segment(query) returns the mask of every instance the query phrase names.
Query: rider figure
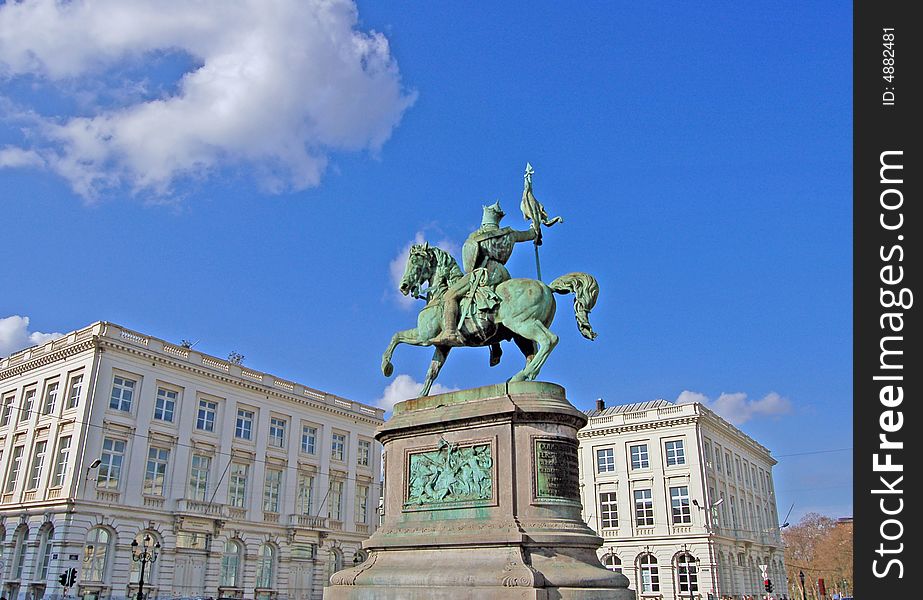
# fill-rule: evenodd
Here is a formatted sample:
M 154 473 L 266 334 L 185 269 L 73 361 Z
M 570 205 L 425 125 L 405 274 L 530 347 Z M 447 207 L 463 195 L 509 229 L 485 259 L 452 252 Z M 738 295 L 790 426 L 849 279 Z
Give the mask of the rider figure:
M 500 228 L 499 223 L 505 214 L 497 201 L 492 205 L 483 207 L 482 225 L 468 237 L 462 248 L 463 267 L 466 274 L 448 288 L 443 298 L 444 321 L 442 331 L 432 342 L 437 345 L 462 346 L 465 342 L 459 331 L 459 303 L 461 298 L 470 293 L 478 308 L 482 310 L 492 310 L 496 304 L 495 286 L 512 278 L 504 265 L 510 258 L 515 243 L 533 240 L 536 236 L 534 229 L 522 231 L 514 230 L 508 227 Z

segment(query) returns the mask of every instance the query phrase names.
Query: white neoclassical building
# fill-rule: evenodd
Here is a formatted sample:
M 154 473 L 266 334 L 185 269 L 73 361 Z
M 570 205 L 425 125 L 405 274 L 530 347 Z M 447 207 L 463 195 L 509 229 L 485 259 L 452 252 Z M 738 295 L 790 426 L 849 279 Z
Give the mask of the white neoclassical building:
M 139 563 L 132 561 L 132 541 L 147 538 L 160 546 L 157 559 L 145 572 L 145 598 L 241 598 L 271 600 L 319 600 L 329 573 L 361 556 L 360 545 L 377 524 L 381 453 L 372 433 L 383 421 L 383 411 L 102 321 L 0 360 L 0 596 L 13 600 L 61 597 L 60 574 L 76 568 L 77 579 L 68 596 L 92 600 L 134 598 L 138 592 Z
M 588 412 L 589 424 L 579 432 L 582 497 L 586 522 L 605 540 L 599 556 L 604 565 L 627 575 L 640 600 L 653 597 L 662 600 L 766 597 L 760 565 L 764 565 L 773 584 L 773 598 L 781 598 L 787 589 L 772 472 L 776 461 L 767 449 L 700 403 L 678 404 L 659 400 L 606 408 L 599 400 L 596 409 Z

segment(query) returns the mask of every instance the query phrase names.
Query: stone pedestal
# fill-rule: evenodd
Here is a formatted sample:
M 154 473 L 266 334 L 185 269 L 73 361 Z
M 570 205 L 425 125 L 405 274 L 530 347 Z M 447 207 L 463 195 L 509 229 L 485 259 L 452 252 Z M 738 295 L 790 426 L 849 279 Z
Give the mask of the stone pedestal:
M 384 524 L 363 545 L 370 555 L 363 564 L 335 573 L 324 593 L 325 600 L 416 600 L 431 599 L 512 600 L 634 600 L 627 577 L 602 568 L 595 554 L 603 542 L 581 519 L 576 431 L 588 420 L 566 400 L 563 388 L 549 383 L 523 382 L 490 386 L 405 401 L 396 405 L 392 417 L 375 435 L 385 445 Z

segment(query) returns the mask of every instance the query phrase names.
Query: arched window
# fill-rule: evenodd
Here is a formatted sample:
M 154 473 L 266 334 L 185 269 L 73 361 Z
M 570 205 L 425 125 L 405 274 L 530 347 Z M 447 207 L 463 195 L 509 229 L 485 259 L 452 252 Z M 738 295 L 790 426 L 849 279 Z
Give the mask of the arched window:
M 154 546 L 161 543 L 160 537 L 155 531 L 145 530 L 138 533 L 134 539 L 138 544 L 137 548 L 138 552 L 145 551 L 153 552 L 159 556 L 160 552 L 159 548 Z M 145 588 L 157 580 L 155 572 L 159 561 L 146 562 L 145 571 Z M 136 584 L 140 582 L 141 561 L 131 560 L 129 583 Z
M 644 553 L 639 556 L 638 560 L 640 583 L 641 591 L 645 593 L 650 592 L 660 592 L 659 571 L 656 558 L 651 553 Z
M 107 560 L 111 536 L 107 530 L 99 527 L 90 530 L 87 535 L 82 572 L 82 580 L 85 582 L 100 582 L 104 581 L 107 565 Z
M 225 546 L 225 550 L 222 557 L 220 579 L 220 587 L 241 587 L 239 584 L 239 579 L 241 552 L 241 544 L 234 540 L 228 540 Z
M 272 545 L 265 543 L 259 547 L 258 552 L 256 575 L 256 587 L 267 589 L 274 587 L 274 549 Z
M 341 551 L 336 548 L 331 548 L 328 553 L 327 572 L 327 581 L 329 582 L 334 573 L 335 573 L 343 568 L 343 556 Z
M 606 568 L 612 571 L 620 573 L 622 572 L 622 565 L 621 561 L 617 556 L 610 552 L 602 557 L 601 562 Z
M 12 569 L 10 573 L 12 579 L 22 580 L 25 561 L 26 549 L 26 545 L 28 538 L 28 525 L 20 525 L 14 534 L 14 543 L 12 559 Z
M 679 591 L 681 595 L 686 595 L 693 596 L 698 590 L 698 584 L 697 561 L 690 553 L 686 552 L 677 555 L 677 576 Z
M 54 526 L 48 525 L 42 529 L 41 534 L 39 552 L 37 556 L 36 572 L 37 576 L 33 578 L 39 581 L 43 581 L 47 578 L 53 547 L 52 541 L 54 534 Z

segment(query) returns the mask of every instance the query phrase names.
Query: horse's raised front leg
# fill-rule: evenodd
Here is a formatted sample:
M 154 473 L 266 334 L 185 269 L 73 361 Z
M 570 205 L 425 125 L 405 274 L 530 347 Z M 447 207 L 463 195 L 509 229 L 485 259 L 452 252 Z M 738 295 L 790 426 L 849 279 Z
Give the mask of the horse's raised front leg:
M 387 348 L 382 357 L 381 370 L 385 377 L 390 377 L 393 373 L 393 367 L 391 360 L 395 347 L 401 343 L 406 343 L 414 345 L 426 345 L 420 342 L 416 328 L 397 332 L 393 336 Z
M 451 349 L 451 346 L 441 346 L 437 345 L 435 348 L 433 358 L 429 367 L 427 373 L 420 395 L 424 397 L 428 395 L 432 385 L 439 373 Z
M 508 328 L 521 336 L 538 344 L 538 350 L 528 361 L 524 369 L 514 375 L 509 381 L 534 380 L 537 376 L 551 352 L 557 344 L 559 339 L 557 335 L 552 332 L 538 319 L 530 319 L 529 321 L 511 324 L 505 323 Z

